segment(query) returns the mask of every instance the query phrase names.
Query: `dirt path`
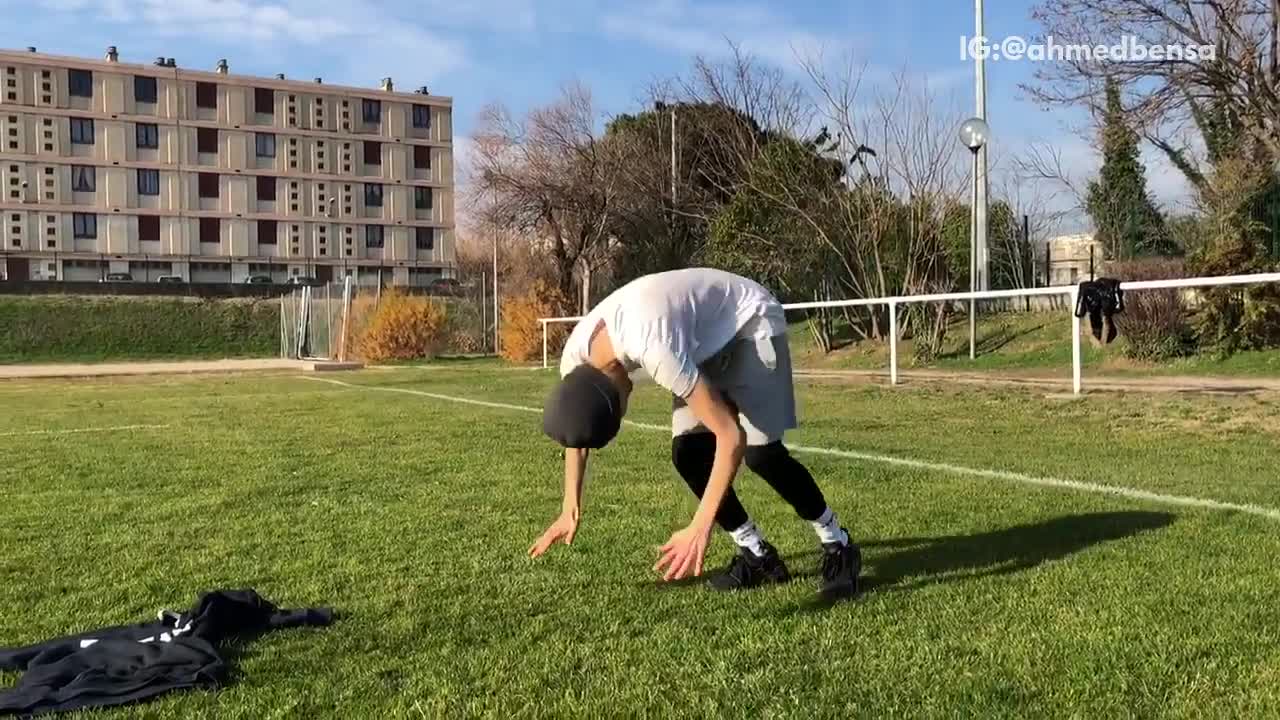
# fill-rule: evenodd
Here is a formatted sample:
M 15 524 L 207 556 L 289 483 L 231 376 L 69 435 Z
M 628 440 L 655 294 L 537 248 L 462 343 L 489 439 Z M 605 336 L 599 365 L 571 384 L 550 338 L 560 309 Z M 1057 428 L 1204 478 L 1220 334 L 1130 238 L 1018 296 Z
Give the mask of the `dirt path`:
M 1083 379 L 1084 392 L 1097 391 L 1163 393 L 1244 394 L 1280 393 L 1280 379 L 1264 378 L 1237 378 L 1188 376 L 1124 377 L 1086 374 Z M 1017 375 L 990 373 L 972 373 L 931 370 L 915 370 L 907 372 L 899 372 L 899 383 L 934 382 L 1031 387 L 1071 392 L 1072 380 L 1070 376 Z M 889 378 L 887 371 L 853 370 L 799 370 L 794 371 L 798 378 L 888 384 Z
M 284 359 L 229 359 L 206 361 L 176 361 L 101 363 L 76 364 L 66 363 L 15 365 L 0 365 L 0 379 L 61 378 L 208 373 L 226 373 L 260 371 L 282 371 L 305 372 L 344 369 L 352 369 L 351 365 L 338 367 L 336 363 L 323 363 Z

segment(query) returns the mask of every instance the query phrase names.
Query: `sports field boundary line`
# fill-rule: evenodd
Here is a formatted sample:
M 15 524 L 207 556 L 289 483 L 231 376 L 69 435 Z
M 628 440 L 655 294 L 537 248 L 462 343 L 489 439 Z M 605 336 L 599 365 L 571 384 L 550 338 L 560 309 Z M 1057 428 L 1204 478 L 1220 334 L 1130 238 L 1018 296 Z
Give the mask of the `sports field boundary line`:
M 1010 471 L 980 468 L 871 453 L 787 443 L 790 449 L 798 452 L 957 475 L 1110 496 L 1158 504 L 1243 513 L 1280 521 L 1280 509 L 1244 503 L 1235 503 L 1191 496 L 1172 495 L 1133 488 L 1027 474 Z M 528 413 L 541 414 L 540 408 L 479 400 L 403 388 L 362 385 L 328 378 L 300 376 L 302 379 L 350 388 L 423 397 L 447 402 Z M 625 424 L 642 430 L 669 432 L 671 427 L 625 420 Z
M 89 433 L 95 433 L 150 429 L 163 429 L 171 426 L 167 424 L 138 424 L 132 425 L 59 429 L 53 429 L 9 432 L 0 432 L 0 437 L 11 437 Z

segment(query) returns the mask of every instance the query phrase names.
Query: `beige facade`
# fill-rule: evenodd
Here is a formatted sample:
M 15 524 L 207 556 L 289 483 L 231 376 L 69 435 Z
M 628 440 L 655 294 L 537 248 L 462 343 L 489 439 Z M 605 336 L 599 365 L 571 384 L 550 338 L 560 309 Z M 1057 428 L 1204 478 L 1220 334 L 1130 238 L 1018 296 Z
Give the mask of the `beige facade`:
M 1072 285 L 1090 279 L 1091 266 L 1097 276 L 1102 272 L 1103 255 L 1101 246 L 1096 242 L 1093 233 L 1056 236 L 1047 240 L 1047 255 L 1050 283 L 1054 285 Z
M 229 74 L 225 62 L 211 72 L 182 69 L 159 59 L 153 64 L 123 64 L 112 47 L 103 62 L 27 52 L 0 51 L 0 273 L 15 279 L 99 280 L 107 273 L 128 272 L 138 282 L 173 274 L 193 282 L 241 282 L 250 276 L 338 278 L 351 273 L 359 281 L 418 286 L 454 274 L 455 260 L 452 100 L 425 92 L 395 92 L 387 78 L 377 90 Z

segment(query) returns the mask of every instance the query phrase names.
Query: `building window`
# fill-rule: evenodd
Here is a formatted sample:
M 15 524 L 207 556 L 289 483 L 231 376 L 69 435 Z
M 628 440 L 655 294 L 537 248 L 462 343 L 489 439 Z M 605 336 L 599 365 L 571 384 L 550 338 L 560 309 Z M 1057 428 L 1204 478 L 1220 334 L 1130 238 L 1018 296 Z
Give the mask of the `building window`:
M 135 101 L 139 103 L 153 104 L 157 102 L 157 79 L 153 77 L 134 76 L 134 87 Z
M 428 106 L 414 104 L 412 110 L 412 123 L 414 128 L 430 128 L 430 120 L 431 112 Z
M 380 225 L 366 225 L 366 247 L 372 249 L 380 249 L 384 247 L 384 228 Z
M 365 205 L 368 207 L 381 207 L 383 204 L 383 187 L 379 184 L 365 184 Z
M 255 90 L 255 112 L 261 114 L 274 115 L 274 91 L 270 89 L 259 88 Z
M 381 166 L 381 143 L 367 140 L 364 144 L 364 162 L 369 165 Z
M 93 95 L 93 77 L 90 71 L 73 69 L 68 71 L 68 91 L 70 96 L 91 98 Z
M 414 194 L 415 208 L 421 210 L 428 210 L 432 209 L 433 201 L 433 193 L 431 188 L 421 187 L 414 187 Z
M 365 123 L 377 125 L 380 124 L 381 110 L 380 101 L 376 100 L 371 100 L 365 99 L 362 103 L 362 116 Z
M 277 185 L 275 177 L 259 176 L 256 181 L 257 187 L 257 199 L 261 202 L 274 202 L 276 199 L 276 189 Z
M 276 139 L 274 134 L 268 133 L 255 133 L 256 156 L 273 159 L 276 155 Z
M 199 218 L 199 239 L 201 243 L 215 244 L 220 242 L 220 220 L 217 218 Z
M 419 250 L 430 251 L 434 249 L 435 232 L 433 228 L 417 227 L 415 231 L 416 248 Z
M 217 198 L 220 196 L 219 183 L 219 176 L 214 173 L 198 173 L 198 192 L 200 198 Z
M 90 145 L 94 144 L 94 123 L 92 119 L 84 118 L 71 118 L 70 123 L 71 142 L 74 144 L 85 144 Z
M 158 126 L 155 124 L 149 124 L 141 123 L 136 125 L 136 140 L 138 149 L 158 149 L 159 145 L 158 140 Z
M 140 241 L 160 241 L 160 217 L 151 215 L 140 215 L 138 218 L 138 237 Z
M 93 239 L 97 237 L 97 218 L 95 214 L 80 213 L 73 213 L 73 234 L 76 239 Z
M 196 83 L 196 105 L 198 108 L 217 109 L 217 87 L 216 83 L 201 82 Z
M 139 195 L 156 196 L 160 194 L 160 180 L 159 171 L 154 169 L 139 169 L 137 172 L 137 189 Z
M 71 166 L 72 186 L 73 192 L 82 192 L 91 193 L 96 191 L 96 175 L 95 168 L 91 166 Z
M 197 149 L 198 153 L 216 154 L 218 151 L 218 130 L 215 128 L 197 128 Z
M 427 146 L 414 146 L 413 155 L 415 169 L 431 169 L 431 148 Z
M 278 228 L 277 221 L 273 220 L 258 220 L 258 241 L 259 245 L 276 245 L 278 238 Z

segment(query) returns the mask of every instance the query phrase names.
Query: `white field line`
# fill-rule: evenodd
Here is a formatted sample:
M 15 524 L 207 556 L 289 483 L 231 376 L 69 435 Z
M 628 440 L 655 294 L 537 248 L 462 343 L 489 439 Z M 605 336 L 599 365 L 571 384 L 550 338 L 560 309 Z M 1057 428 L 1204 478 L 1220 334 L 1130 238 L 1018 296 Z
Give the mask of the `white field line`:
M 842 458 L 978 478 L 1112 496 L 1151 503 L 1244 513 L 1280 521 L 1280 509 L 1257 505 L 1226 502 L 1205 498 L 1164 494 L 1134 488 L 1030 475 L 1016 472 L 978 468 L 883 455 L 827 448 L 788 444 L 789 448 L 798 452 Z M 305 377 L 304 379 L 357 389 L 419 396 L 449 402 L 529 413 L 542 413 L 540 408 L 482 401 L 402 388 L 364 386 L 326 378 Z M 647 430 L 670 432 L 670 427 L 625 420 L 628 425 Z
M 138 425 L 132 425 L 63 429 L 55 429 L 9 432 L 0 433 L 0 437 L 77 434 L 82 433 L 98 433 L 148 429 L 161 429 L 171 427 L 167 424 L 142 424 Z

